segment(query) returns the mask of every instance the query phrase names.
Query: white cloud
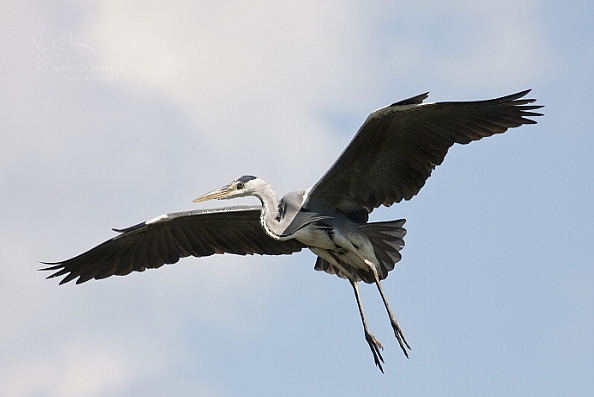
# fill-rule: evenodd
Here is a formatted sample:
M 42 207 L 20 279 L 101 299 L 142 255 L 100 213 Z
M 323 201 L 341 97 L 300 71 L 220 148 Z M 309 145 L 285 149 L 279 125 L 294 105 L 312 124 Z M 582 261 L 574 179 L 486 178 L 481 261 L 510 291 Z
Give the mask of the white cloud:
M 3 368 L 0 377 L 2 395 L 13 396 L 40 395 L 47 396 L 97 396 L 108 395 L 120 389 L 135 378 L 149 371 L 155 373 L 153 366 L 155 361 L 148 357 L 131 357 L 142 350 L 135 347 L 125 346 L 120 343 L 113 343 L 101 338 L 93 339 L 88 338 L 84 340 L 60 342 L 58 346 L 44 349 L 30 350 L 24 355 L 11 358 L 11 365 Z
M 203 3 L 191 5 L 155 3 L 150 7 L 139 7 L 133 2 L 104 2 L 93 30 L 102 47 L 126 60 L 130 68 L 130 80 L 136 84 L 147 85 L 158 90 L 180 109 L 190 124 L 192 130 L 212 153 L 229 157 L 217 159 L 218 177 L 234 177 L 242 173 L 267 173 L 263 177 L 273 178 L 272 166 L 300 183 L 312 183 L 316 180 L 305 176 L 320 170 L 318 161 L 330 144 L 313 112 L 339 97 L 346 78 L 353 75 L 363 26 L 357 19 L 356 4 L 335 2 L 322 4 L 314 2 L 293 4 L 263 1 L 244 3 L 231 2 Z M 236 164 L 242 164 L 246 171 L 236 171 Z M 228 172 L 224 171 L 227 162 L 234 163 Z

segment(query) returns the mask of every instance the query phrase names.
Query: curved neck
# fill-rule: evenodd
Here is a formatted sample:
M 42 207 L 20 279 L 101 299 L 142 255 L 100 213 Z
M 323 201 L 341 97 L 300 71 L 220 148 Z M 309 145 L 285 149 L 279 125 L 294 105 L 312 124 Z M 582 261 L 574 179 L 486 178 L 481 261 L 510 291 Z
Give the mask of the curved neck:
M 278 223 L 277 219 L 279 212 L 279 200 L 276 194 L 270 185 L 266 183 L 261 190 L 254 195 L 259 198 L 262 204 L 262 208 L 260 217 L 260 221 L 263 228 L 267 235 L 274 239 L 280 239 L 279 223 Z

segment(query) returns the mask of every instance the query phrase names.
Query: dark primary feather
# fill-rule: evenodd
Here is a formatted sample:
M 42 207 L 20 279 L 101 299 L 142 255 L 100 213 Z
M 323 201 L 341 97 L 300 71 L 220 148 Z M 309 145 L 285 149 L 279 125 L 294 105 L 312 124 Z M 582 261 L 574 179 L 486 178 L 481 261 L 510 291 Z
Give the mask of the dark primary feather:
M 211 210 L 200 210 L 166 214 L 167 220 L 160 220 L 153 223 L 143 223 L 121 230 L 113 229 L 121 234 L 103 243 L 80 255 L 62 262 L 46 263 L 49 267 L 42 269 L 56 271 L 47 278 L 66 276 L 59 284 L 65 283 L 77 278 L 77 284 L 93 279 L 100 279 L 115 275 L 126 275 L 133 271 L 143 271 L 147 268 L 157 268 L 163 265 L 176 263 L 180 258 L 191 256 L 201 257 L 221 253 L 229 253 L 241 255 L 252 254 L 263 254 L 274 255 L 289 254 L 300 251 L 305 246 L 296 240 L 280 241 L 270 238 L 261 227 L 260 220 L 261 207 L 236 206 Z
M 310 201 L 325 206 L 336 207 L 346 213 L 370 212 L 381 205 L 388 206 L 403 199 L 408 200 L 418 193 L 435 167 L 441 164 L 449 148 L 455 143 L 464 144 L 505 131 L 509 128 L 537 122 L 525 117 L 542 115 L 531 111 L 543 106 L 528 105 L 534 99 L 522 99 L 530 90 L 491 100 L 468 102 L 448 102 L 421 104 L 427 93 L 392 104 L 371 114 L 339 158 L 310 192 Z

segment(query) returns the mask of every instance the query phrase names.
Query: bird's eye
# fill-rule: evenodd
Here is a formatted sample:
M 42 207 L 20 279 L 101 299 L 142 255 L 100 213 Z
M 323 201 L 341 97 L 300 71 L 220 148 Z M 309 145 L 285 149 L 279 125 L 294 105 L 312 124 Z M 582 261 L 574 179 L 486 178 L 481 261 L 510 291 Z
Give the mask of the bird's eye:
M 245 184 L 242 182 L 238 182 L 236 185 L 236 189 L 238 189 L 239 190 L 244 188 Z

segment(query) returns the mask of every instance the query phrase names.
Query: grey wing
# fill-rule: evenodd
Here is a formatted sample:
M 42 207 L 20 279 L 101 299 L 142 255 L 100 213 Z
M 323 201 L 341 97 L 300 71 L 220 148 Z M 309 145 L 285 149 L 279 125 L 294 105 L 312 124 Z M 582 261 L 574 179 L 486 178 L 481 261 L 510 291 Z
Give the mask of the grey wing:
M 260 224 L 260 207 L 237 206 L 210 210 L 200 210 L 167 214 L 146 222 L 121 230 L 113 229 L 120 234 L 80 255 L 64 261 L 44 264 L 52 265 L 41 270 L 56 271 L 47 278 L 66 276 L 59 284 L 65 283 L 77 278 L 77 284 L 93 279 L 100 279 L 115 275 L 126 275 L 133 271 L 142 271 L 148 268 L 157 268 L 163 265 L 176 263 L 180 258 L 190 256 L 202 257 L 222 253 L 229 253 L 241 255 L 252 254 L 261 254 L 274 255 L 289 254 L 300 251 L 305 246 L 296 240 L 278 241 L 271 238 L 264 232 Z
M 410 199 L 419 192 L 435 167 L 442 163 L 449 148 L 455 143 L 465 144 L 495 134 L 505 132 L 508 128 L 537 123 L 525 117 L 542 115 L 530 111 L 543 106 L 529 105 L 535 99 L 522 99 L 530 90 L 487 101 L 461 102 L 422 103 L 428 94 L 419 95 L 378 110 L 370 115 L 351 142 L 334 164 L 310 192 L 309 200 L 325 206 L 331 206 L 347 213 L 358 213 L 363 217 L 381 205 L 389 206 L 395 202 Z

